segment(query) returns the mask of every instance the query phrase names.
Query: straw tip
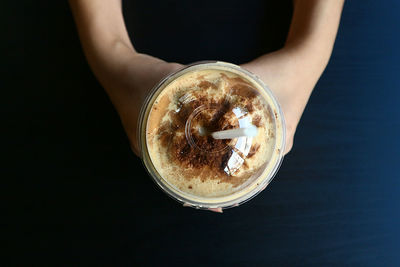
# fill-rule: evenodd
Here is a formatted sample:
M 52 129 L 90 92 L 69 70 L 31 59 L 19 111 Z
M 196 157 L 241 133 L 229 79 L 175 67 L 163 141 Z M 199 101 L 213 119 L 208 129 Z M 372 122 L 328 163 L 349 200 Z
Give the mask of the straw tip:
M 211 133 L 211 136 L 216 139 L 231 139 L 241 137 L 253 137 L 257 135 L 258 128 L 253 125 L 250 126 L 245 128 L 241 128 L 225 130 Z
M 252 137 L 256 136 L 258 131 L 257 127 L 253 125 L 250 126 L 244 129 L 244 132 L 245 136 Z

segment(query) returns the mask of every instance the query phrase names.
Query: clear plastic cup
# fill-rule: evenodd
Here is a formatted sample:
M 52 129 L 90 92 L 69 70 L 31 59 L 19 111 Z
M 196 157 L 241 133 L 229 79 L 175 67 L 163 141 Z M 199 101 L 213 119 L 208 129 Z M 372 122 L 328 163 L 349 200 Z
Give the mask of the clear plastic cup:
M 166 194 L 185 205 L 199 209 L 229 208 L 237 206 L 253 198 L 269 184 L 277 172 L 283 159 L 285 146 L 285 123 L 283 113 L 276 99 L 266 85 L 255 75 L 234 64 L 216 61 L 217 62 L 198 62 L 185 67 L 165 77 L 149 94 L 142 107 L 138 124 L 138 136 L 142 160 L 151 178 Z M 208 134 L 199 129 L 204 128 L 209 132 L 245 127 L 256 125 L 259 130 L 256 137 L 241 136 L 233 139 L 216 141 Z

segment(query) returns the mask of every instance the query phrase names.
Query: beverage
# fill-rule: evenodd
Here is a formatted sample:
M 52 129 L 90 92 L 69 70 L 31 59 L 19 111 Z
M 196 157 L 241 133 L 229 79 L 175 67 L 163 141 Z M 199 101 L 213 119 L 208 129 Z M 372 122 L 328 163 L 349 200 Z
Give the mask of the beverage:
M 260 80 L 250 73 L 235 65 L 221 62 L 214 63 L 197 63 L 183 69 L 165 79 L 151 92 L 142 110 L 139 125 L 139 138 L 144 164 L 155 181 L 166 193 L 187 205 L 199 208 L 224 208 L 237 205 L 249 199 L 265 187 L 273 177 L 277 170 L 283 157 L 285 129 L 282 113 L 278 104 L 270 92 Z M 229 139 L 213 139 L 212 132 L 249 127 L 257 126 L 256 136 L 242 136 Z

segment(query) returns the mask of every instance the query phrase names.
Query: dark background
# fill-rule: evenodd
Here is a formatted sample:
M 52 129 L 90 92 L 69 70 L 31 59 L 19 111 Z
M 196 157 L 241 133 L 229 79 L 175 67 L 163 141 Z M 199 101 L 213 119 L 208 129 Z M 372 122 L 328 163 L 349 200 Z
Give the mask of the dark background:
M 89 263 L 128 265 L 167 265 L 171 263 L 190 265 L 311 266 L 351 265 L 356 266 L 400 266 L 400 231 L 397 227 L 400 217 L 400 110 L 400 70 L 399 1 L 346 1 L 339 31 L 331 61 L 316 87 L 300 123 L 292 152 L 287 156 L 276 178 L 263 193 L 241 207 L 227 210 L 222 214 L 184 208 L 161 192 L 149 178 L 137 157 L 133 155 L 114 108 L 92 74 L 84 58 L 67 1 L 25 1 L 3 4 L 3 18 L 1 77 L 1 173 L 4 192 L 1 196 L 1 223 L 5 228 L 1 238 L 3 243 L 19 256 L 11 258 L 14 263 L 27 263 L 65 265 Z M 204 1 L 196 5 L 174 1 L 148 1 L 125 2 L 125 14 L 129 31 L 135 35 L 134 44 L 139 51 L 182 63 L 206 59 L 217 59 L 241 63 L 263 53 L 277 49 L 283 44 L 290 17 L 290 5 L 284 3 L 267 5 L 251 0 L 241 3 Z

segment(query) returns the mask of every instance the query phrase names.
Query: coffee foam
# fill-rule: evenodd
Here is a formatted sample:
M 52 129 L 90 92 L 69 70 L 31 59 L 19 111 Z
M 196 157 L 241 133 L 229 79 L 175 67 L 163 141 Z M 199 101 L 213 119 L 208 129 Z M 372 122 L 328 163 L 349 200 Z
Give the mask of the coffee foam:
M 260 92 L 259 87 L 239 74 L 224 70 L 213 70 L 207 69 L 189 72 L 179 77 L 167 85 L 157 97 L 150 112 L 146 132 L 147 145 L 152 163 L 164 182 L 188 196 L 204 198 L 217 198 L 231 195 L 241 190 L 255 180 L 252 176 L 259 176 L 271 160 L 278 153 L 274 153 L 276 129 L 273 117 L 276 113 L 275 108 L 264 102 L 265 95 L 259 94 L 254 97 L 250 95 L 255 91 L 249 90 L 235 93 L 235 88 L 239 90 L 237 84 L 255 88 Z M 258 123 L 258 135 L 251 140 L 251 147 L 246 146 L 247 139 L 236 140 L 233 152 L 238 157 L 243 159 L 243 165 L 236 171 L 221 178 L 221 173 L 215 172 L 207 166 L 196 168 L 190 165 L 184 166 L 175 160 L 171 160 L 171 148 L 163 145 L 161 139 L 160 126 L 173 123 L 175 119 L 171 115 L 179 109 L 185 101 L 190 102 L 193 95 L 206 101 L 217 102 L 222 99 L 226 99 L 231 103 L 243 106 L 246 99 L 251 99 L 252 107 L 248 106 L 246 111 L 251 123 Z M 174 138 L 185 141 L 182 125 L 174 131 Z M 254 153 L 251 157 L 243 156 L 246 152 L 248 156 Z M 165 130 L 172 132 L 171 128 Z

